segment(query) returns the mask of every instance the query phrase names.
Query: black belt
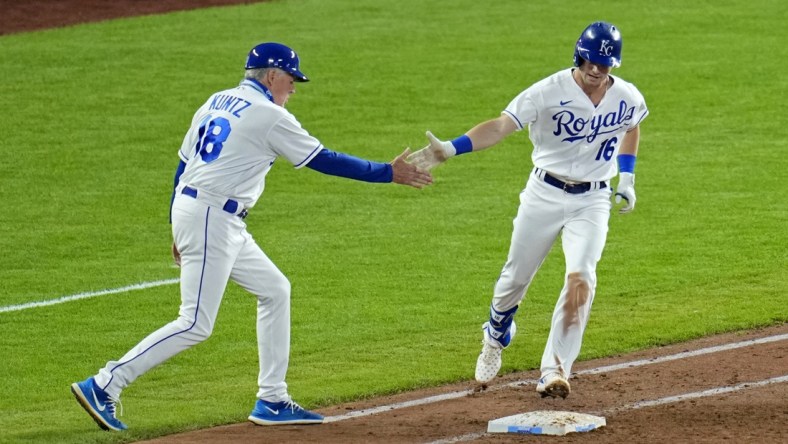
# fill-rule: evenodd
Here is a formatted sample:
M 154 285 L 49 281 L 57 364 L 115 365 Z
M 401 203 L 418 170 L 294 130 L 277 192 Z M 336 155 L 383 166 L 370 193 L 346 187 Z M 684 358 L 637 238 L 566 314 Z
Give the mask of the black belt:
M 555 187 L 560 189 L 569 194 L 581 194 L 589 191 L 593 189 L 603 189 L 607 187 L 606 182 L 590 182 L 572 183 L 572 184 L 564 182 L 543 170 L 536 168 L 535 171 L 538 177 L 542 172 L 544 182 Z
M 235 215 L 240 205 L 236 200 L 228 199 L 224 205 L 222 209 L 227 212 Z M 182 194 L 189 196 L 196 199 L 198 194 L 198 190 L 185 185 L 182 190 Z M 236 215 L 242 219 L 245 219 L 249 212 L 245 209 Z

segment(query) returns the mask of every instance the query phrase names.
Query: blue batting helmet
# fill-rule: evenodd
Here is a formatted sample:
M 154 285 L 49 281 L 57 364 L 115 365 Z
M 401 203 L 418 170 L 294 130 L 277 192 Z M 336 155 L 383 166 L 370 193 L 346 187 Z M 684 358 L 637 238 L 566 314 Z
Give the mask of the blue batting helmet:
M 574 66 L 581 66 L 583 59 L 601 65 L 611 67 L 619 67 L 621 63 L 621 55 L 623 43 L 621 35 L 617 27 L 609 22 L 595 22 L 586 27 L 577 41 L 574 54 Z
M 278 68 L 292 75 L 296 81 L 303 82 L 308 82 L 307 76 L 299 70 L 299 58 L 295 51 L 288 47 L 282 44 L 269 42 L 260 44 L 251 49 L 246 61 L 245 69 L 273 68 Z

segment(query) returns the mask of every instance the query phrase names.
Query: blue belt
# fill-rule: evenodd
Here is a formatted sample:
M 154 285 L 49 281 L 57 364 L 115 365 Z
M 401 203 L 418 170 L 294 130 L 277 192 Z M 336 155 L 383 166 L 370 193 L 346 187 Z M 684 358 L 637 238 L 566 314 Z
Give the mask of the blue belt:
M 603 189 L 607 187 L 606 182 L 588 182 L 574 183 L 572 184 L 564 182 L 543 170 L 536 168 L 535 170 L 538 176 L 540 170 L 544 174 L 543 178 L 544 182 L 555 187 L 560 189 L 569 194 L 581 194 L 589 191 L 594 188 L 594 184 L 598 184 L 597 189 Z
M 224 205 L 222 209 L 227 212 L 235 215 L 240 205 L 236 200 L 228 199 Z M 182 194 L 189 196 L 196 199 L 198 194 L 198 190 L 185 185 L 182 190 Z M 236 215 L 242 219 L 245 219 L 249 212 L 245 209 Z

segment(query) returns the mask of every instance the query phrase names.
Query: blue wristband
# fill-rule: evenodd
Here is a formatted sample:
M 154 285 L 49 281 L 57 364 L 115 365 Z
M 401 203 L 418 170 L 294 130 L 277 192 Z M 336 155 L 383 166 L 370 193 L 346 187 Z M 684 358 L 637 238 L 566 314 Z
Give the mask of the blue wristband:
M 451 142 L 454 147 L 456 151 L 456 155 L 458 155 L 466 153 L 471 152 L 473 148 L 471 139 L 467 135 L 463 135 L 451 141 Z
M 619 172 L 634 173 L 634 171 L 636 160 L 636 156 L 629 154 L 619 154 L 617 158 L 619 168 Z

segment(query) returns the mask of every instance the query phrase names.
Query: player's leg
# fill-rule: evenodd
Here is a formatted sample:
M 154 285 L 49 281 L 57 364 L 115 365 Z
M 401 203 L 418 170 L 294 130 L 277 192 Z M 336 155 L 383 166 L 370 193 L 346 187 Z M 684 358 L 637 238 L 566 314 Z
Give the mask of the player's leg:
M 248 232 L 244 232 L 244 244 L 234 266 L 231 276 L 232 280 L 257 297 L 257 337 L 260 372 L 258 378 L 259 389 L 257 395 L 258 400 L 249 420 L 260 425 L 297 424 L 314 424 L 322 422 L 323 417 L 315 413 L 303 409 L 289 397 L 285 380 L 289 362 L 290 346 L 290 282 L 262 250 Z
M 175 242 L 181 254 L 181 302 L 178 318 L 149 335 L 118 360 L 108 362 L 95 378 L 97 385 L 113 397 L 118 397 L 121 390 L 147 371 L 178 353 L 208 338 L 212 331 L 233 263 L 242 243 L 237 233 L 242 226 L 239 218 L 190 198 L 176 198 L 173 207 L 173 233 Z
M 501 350 L 509 345 L 516 331 L 514 316 L 532 280 L 551 248 L 561 229 L 563 210 L 560 200 L 562 192 L 545 184 L 533 176 L 520 197 L 521 203 L 513 223 L 513 231 L 507 260 L 495 285 L 490 310 L 490 319 L 483 326 L 483 347 L 477 362 L 475 377 L 478 382 L 487 382 L 495 377 L 501 366 Z
M 551 329 L 543 355 L 541 366 L 542 378 L 536 390 L 545 395 L 566 397 L 570 390 L 568 381 L 573 364 L 580 352 L 583 334 L 588 321 L 596 287 L 596 266 L 601 257 L 606 240 L 611 205 L 608 191 L 600 191 L 587 196 L 577 196 L 572 199 L 574 203 L 562 233 L 562 244 L 566 262 L 565 282 L 554 310 Z
M 510 312 L 519 305 L 539 268 L 549 252 L 563 225 L 563 206 L 561 202 L 564 192 L 546 184 L 533 176 L 520 197 L 521 203 L 513 223 L 513 230 L 507 260 L 494 287 L 491 309 L 490 325 L 494 326 L 491 333 L 492 337 L 500 337 L 505 331 L 498 330 L 508 325 L 499 325 L 498 319 L 501 314 Z

